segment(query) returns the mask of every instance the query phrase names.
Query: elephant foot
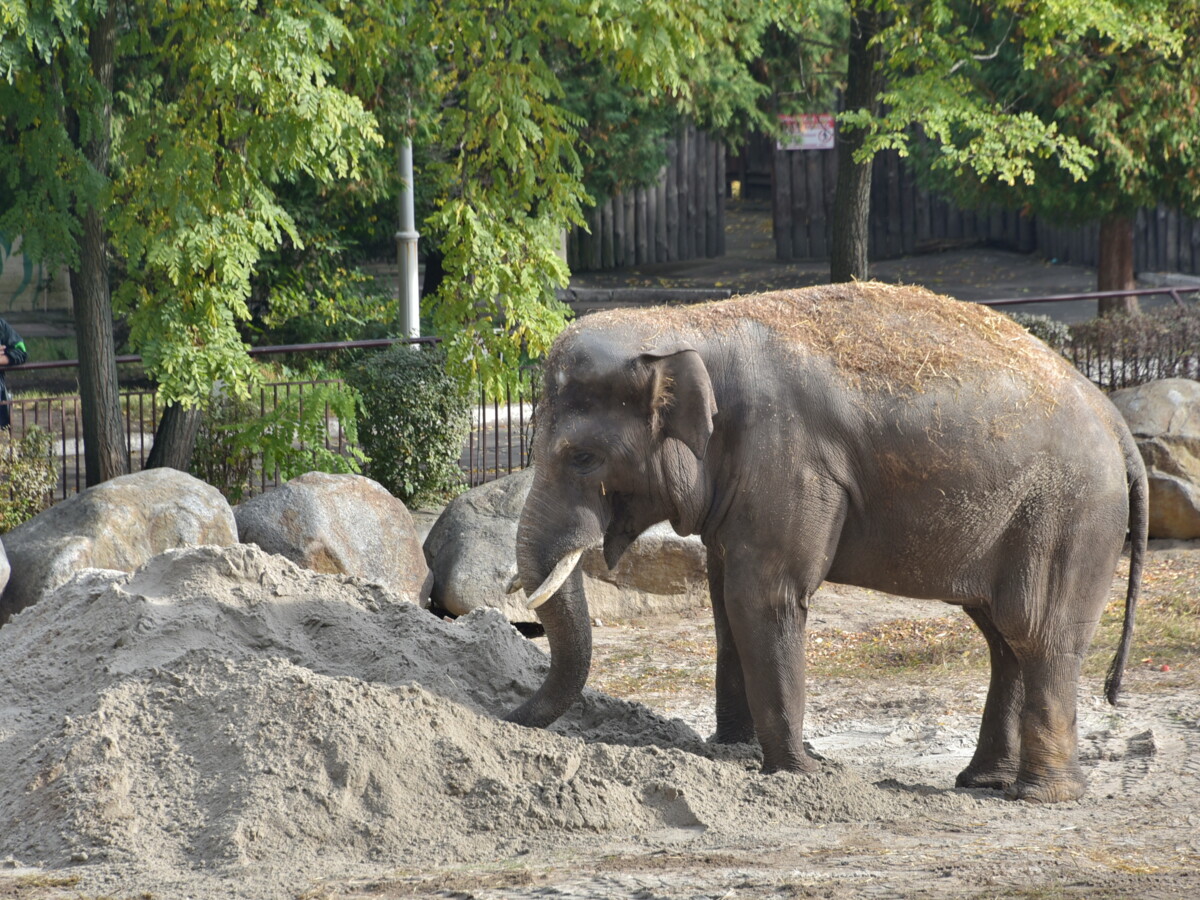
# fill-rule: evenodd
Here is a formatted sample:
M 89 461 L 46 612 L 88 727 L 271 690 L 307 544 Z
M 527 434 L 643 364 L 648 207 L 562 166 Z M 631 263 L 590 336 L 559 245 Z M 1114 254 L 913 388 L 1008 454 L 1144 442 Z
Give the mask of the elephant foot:
M 789 754 L 784 760 L 768 760 L 765 756 L 761 772 L 764 774 L 771 774 L 777 772 L 786 771 L 799 774 L 814 773 L 821 770 L 821 762 L 803 752 L 799 754 Z
M 752 724 L 748 728 L 740 727 L 718 727 L 717 731 L 709 738 L 709 743 L 724 744 L 748 744 L 757 742 L 756 734 Z
M 1039 779 L 1035 781 L 1025 780 L 1018 780 L 1006 789 L 1005 794 L 1008 799 L 1019 800 L 1034 803 L 1053 803 L 1077 800 L 1083 797 L 1086 792 L 1086 780 L 1082 773 L 1051 778 Z
M 961 772 L 956 779 L 956 786 L 962 788 L 978 788 L 1000 790 L 1005 790 L 1018 781 L 1018 768 L 1015 764 L 1007 765 L 1000 763 L 978 766 L 973 763 Z

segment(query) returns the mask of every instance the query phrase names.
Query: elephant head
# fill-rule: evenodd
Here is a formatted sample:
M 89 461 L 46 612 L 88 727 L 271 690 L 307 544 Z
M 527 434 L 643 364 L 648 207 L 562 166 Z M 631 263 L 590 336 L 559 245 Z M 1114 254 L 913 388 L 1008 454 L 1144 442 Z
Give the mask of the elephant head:
M 580 695 L 590 668 L 591 646 L 590 623 L 578 561 L 584 551 L 602 543 L 605 561 L 612 568 L 637 536 L 652 525 L 667 518 L 681 535 L 697 531 L 707 504 L 702 472 L 717 409 L 708 369 L 695 347 L 671 338 L 647 347 L 636 335 L 607 330 L 570 330 L 558 340 L 547 361 L 534 448 L 535 476 L 519 522 L 517 541 L 518 580 L 527 589 L 546 631 L 552 655 L 549 675 L 533 697 L 506 718 L 533 727 L 545 727 L 564 713 Z

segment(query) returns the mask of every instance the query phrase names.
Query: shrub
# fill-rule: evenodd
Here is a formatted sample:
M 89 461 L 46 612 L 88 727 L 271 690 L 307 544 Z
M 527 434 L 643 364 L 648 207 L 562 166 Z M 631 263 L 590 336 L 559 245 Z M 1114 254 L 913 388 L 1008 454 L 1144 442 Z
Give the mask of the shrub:
M 205 410 L 192 459 L 191 470 L 194 475 L 219 489 L 231 503 L 239 503 L 250 490 L 256 473 L 265 472 L 272 477 L 277 470 L 281 479 L 287 480 L 309 471 L 340 473 L 358 473 L 366 458 L 357 446 L 356 399 L 353 390 L 336 383 L 318 383 L 303 391 L 286 397 L 269 409 L 263 409 L 261 403 L 233 398 L 222 392 L 216 392 Z M 327 411 L 339 420 L 348 446 L 341 452 L 326 448 Z
M 1036 337 L 1058 352 L 1063 354 L 1071 339 L 1071 331 L 1067 325 L 1046 315 L 1015 312 L 1008 314 L 1012 319 Z
M 1070 356 L 1074 365 L 1090 379 L 1106 390 L 1132 386 L 1163 378 L 1180 377 L 1196 379 L 1200 374 L 1200 309 L 1190 306 L 1133 315 L 1103 316 L 1071 327 Z
M 407 504 L 418 505 L 441 502 L 461 490 L 463 477 L 459 462 L 470 427 L 470 400 L 465 386 L 446 373 L 446 354 L 439 348 L 414 349 L 400 344 L 370 357 L 348 372 L 346 380 L 358 390 L 360 406 L 360 441 L 370 461 L 366 473 Z
M 19 440 L 14 440 L 11 430 L 0 428 L 0 534 L 11 530 L 49 507 L 52 501 L 52 493 L 58 481 L 56 469 L 51 449 L 51 438 L 48 432 L 36 426 L 30 426 Z

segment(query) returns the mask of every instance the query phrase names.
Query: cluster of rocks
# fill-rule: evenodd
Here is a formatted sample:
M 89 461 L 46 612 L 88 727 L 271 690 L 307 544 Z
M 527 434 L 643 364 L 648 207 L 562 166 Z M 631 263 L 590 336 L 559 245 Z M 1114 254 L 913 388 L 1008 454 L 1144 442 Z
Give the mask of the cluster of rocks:
M 63 501 L 0 538 L 0 624 L 87 568 L 131 572 L 165 551 L 190 547 L 253 544 L 316 572 L 350 576 L 381 585 L 399 599 L 457 617 L 478 608 L 497 607 L 513 622 L 537 622 L 536 614 L 525 609 L 523 595 L 505 593 L 515 569 L 515 528 L 533 472 L 527 470 L 468 492 L 453 501 L 434 522 L 422 547 L 421 527 L 404 504 L 376 482 L 363 476 L 309 473 L 232 508 L 215 488 L 183 472 L 163 467 L 116 478 Z M 591 611 L 596 618 L 628 618 L 698 607 L 708 602 L 704 552 L 698 538 L 679 538 L 665 525 L 653 528 L 637 542 L 615 571 L 609 572 L 598 550 L 584 559 Z
M 164 467 L 115 478 L 65 500 L 0 537 L 0 623 L 86 569 L 133 571 L 167 550 L 201 546 L 228 547 L 238 543 L 252 543 L 316 572 L 349 575 L 381 585 L 401 599 L 428 606 L 432 580 L 412 517 L 405 505 L 377 483 L 363 476 L 309 473 L 232 508 L 218 490 L 188 474 Z
M 0 538 L 0 623 L 87 568 L 132 571 L 166 550 L 196 546 L 252 543 L 314 571 L 352 576 L 381 585 L 399 598 L 457 617 L 481 608 L 497 608 L 512 622 L 535 622 L 537 615 L 525 609 L 523 595 L 505 593 L 516 567 L 514 550 L 517 522 L 533 476 L 530 469 L 462 494 L 434 519 L 426 537 L 404 504 L 375 482 L 362 476 L 309 473 L 232 508 L 216 489 L 182 472 L 158 468 L 118 478 L 67 499 Z M 1170 379 L 1115 392 L 1112 397 L 1136 437 L 1150 476 L 1151 538 L 1200 539 L 1200 382 Z M 670 613 L 707 605 L 705 551 L 697 537 L 680 538 L 664 522 L 641 536 L 612 572 L 597 549 L 585 555 L 582 562 L 591 615 L 599 619 L 623 619 Z

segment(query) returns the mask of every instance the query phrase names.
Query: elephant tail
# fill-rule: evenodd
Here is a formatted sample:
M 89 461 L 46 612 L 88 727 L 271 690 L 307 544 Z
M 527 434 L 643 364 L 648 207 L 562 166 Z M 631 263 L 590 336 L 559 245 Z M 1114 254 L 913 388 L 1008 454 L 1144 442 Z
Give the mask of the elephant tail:
M 1129 498 L 1129 526 L 1130 562 L 1123 627 L 1120 642 L 1105 681 L 1105 696 L 1110 704 L 1116 705 L 1133 635 L 1137 600 L 1140 588 L 1147 545 L 1149 510 L 1147 473 L 1140 453 L 1128 428 L 1121 427 L 1121 445 L 1125 459 Z

